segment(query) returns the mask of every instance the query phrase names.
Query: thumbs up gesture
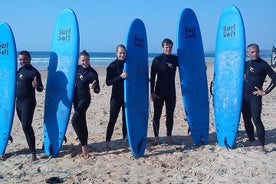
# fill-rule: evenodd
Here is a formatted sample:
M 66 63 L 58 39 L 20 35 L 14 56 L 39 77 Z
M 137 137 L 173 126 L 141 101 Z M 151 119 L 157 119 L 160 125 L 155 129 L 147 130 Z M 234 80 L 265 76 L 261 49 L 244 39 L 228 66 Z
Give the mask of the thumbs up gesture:
M 35 88 L 37 88 L 37 80 L 35 75 L 33 82 L 32 80 L 32 86 Z
M 96 80 L 93 81 L 93 82 L 89 84 L 89 87 L 91 90 L 95 88 L 95 86 Z

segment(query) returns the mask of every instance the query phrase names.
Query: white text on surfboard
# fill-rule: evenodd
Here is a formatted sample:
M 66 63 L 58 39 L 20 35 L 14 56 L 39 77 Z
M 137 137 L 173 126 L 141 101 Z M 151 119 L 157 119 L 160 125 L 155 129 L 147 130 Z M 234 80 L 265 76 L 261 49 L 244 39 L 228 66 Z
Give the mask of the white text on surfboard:
M 187 27 L 185 27 L 185 31 L 186 39 L 196 39 L 196 31 L 195 27 L 191 28 Z
M 236 35 L 236 24 L 234 24 L 230 26 L 224 26 L 223 29 L 223 38 L 231 37 L 235 37 Z
M 70 37 L 71 29 L 70 28 L 68 29 L 61 29 L 59 30 L 59 34 L 58 41 L 70 41 Z
M 4 43 L 1 43 L 0 41 L 0 55 L 8 55 L 8 42 Z
M 143 38 L 139 38 L 136 34 L 134 37 L 134 45 L 142 49 L 144 49 L 144 39 Z

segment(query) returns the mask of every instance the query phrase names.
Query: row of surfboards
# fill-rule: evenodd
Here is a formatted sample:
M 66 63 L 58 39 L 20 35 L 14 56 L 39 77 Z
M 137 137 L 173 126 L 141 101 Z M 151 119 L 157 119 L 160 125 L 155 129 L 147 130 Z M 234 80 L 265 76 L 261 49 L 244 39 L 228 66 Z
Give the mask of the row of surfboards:
M 214 74 L 214 114 L 218 144 L 222 147 L 233 148 L 238 129 L 241 107 L 243 71 L 245 56 L 245 35 L 242 17 L 238 9 L 234 6 L 226 6 L 220 17 L 217 34 Z M 71 111 L 76 71 L 79 51 L 79 29 L 77 19 L 74 11 L 66 7 L 59 15 L 55 26 L 48 69 L 44 113 L 44 150 L 46 155 L 57 156 L 62 147 Z M 193 9 L 185 8 L 182 13 L 179 20 L 177 39 L 178 48 L 177 52 L 179 63 L 179 71 L 183 102 L 190 132 L 195 145 L 208 144 L 209 126 L 209 109 L 208 86 L 203 46 L 199 24 Z M 130 26 L 126 41 L 126 45 L 128 54 L 125 63 L 125 69 L 128 75 L 124 85 L 125 95 L 125 105 L 128 139 L 133 157 L 138 158 L 144 156 L 146 146 L 148 123 L 149 89 L 148 80 L 148 53 L 146 29 L 142 20 L 136 18 Z M 11 29 L 7 23 L 0 23 L 0 94 L 4 95 L 0 100 L 0 155 L 4 154 L 11 131 L 14 113 L 14 103 L 15 99 L 17 59 L 14 37 Z

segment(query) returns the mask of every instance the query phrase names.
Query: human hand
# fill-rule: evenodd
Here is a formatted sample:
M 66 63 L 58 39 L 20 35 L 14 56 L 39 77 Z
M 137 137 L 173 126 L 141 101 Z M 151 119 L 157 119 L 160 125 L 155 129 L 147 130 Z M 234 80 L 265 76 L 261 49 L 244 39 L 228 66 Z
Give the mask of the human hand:
M 33 82 L 32 80 L 32 86 L 35 88 L 37 88 L 37 80 L 35 75 Z
M 151 93 L 151 100 L 154 101 L 156 100 L 154 99 L 159 99 L 159 96 L 155 93 Z
M 255 86 L 256 91 L 253 92 L 253 95 L 258 96 L 262 96 L 266 95 L 265 91 L 263 89 L 259 89 L 259 88 Z
M 123 70 L 122 74 L 120 76 L 121 78 L 126 79 L 127 77 L 127 73 Z
M 96 82 L 96 80 L 93 81 L 93 82 L 89 84 L 89 87 L 91 90 L 95 88 Z

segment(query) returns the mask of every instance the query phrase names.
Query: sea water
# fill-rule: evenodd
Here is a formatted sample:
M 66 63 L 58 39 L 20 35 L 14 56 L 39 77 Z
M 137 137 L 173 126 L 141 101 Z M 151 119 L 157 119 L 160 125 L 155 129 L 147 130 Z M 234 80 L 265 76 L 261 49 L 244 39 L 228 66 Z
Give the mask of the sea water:
M 90 63 L 92 67 L 107 67 L 112 61 L 116 59 L 116 54 L 111 52 L 90 52 L 89 54 L 91 58 L 90 59 Z M 50 56 L 50 52 L 46 51 L 30 51 L 31 57 L 32 57 L 32 61 L 31 62 L 33 66 L 39 70 L 47 70 Z M 271 51 L 269 50 L 262 50 L 260 53 L 260 57 L 270 63 L 271 57 Z M 214 60 L 215 52 L 213 51 L 206 51 L 205 54 L 205 62 L 213 62 Z M 154 57 L 158 56 L 161 53 L 149 53 L 148 56 L 148 61 L 150 65 Z M 247 60 L 250 58 L 246 58 Z M 20 67 L 20 66 L 21 65 L 17 66 Z

